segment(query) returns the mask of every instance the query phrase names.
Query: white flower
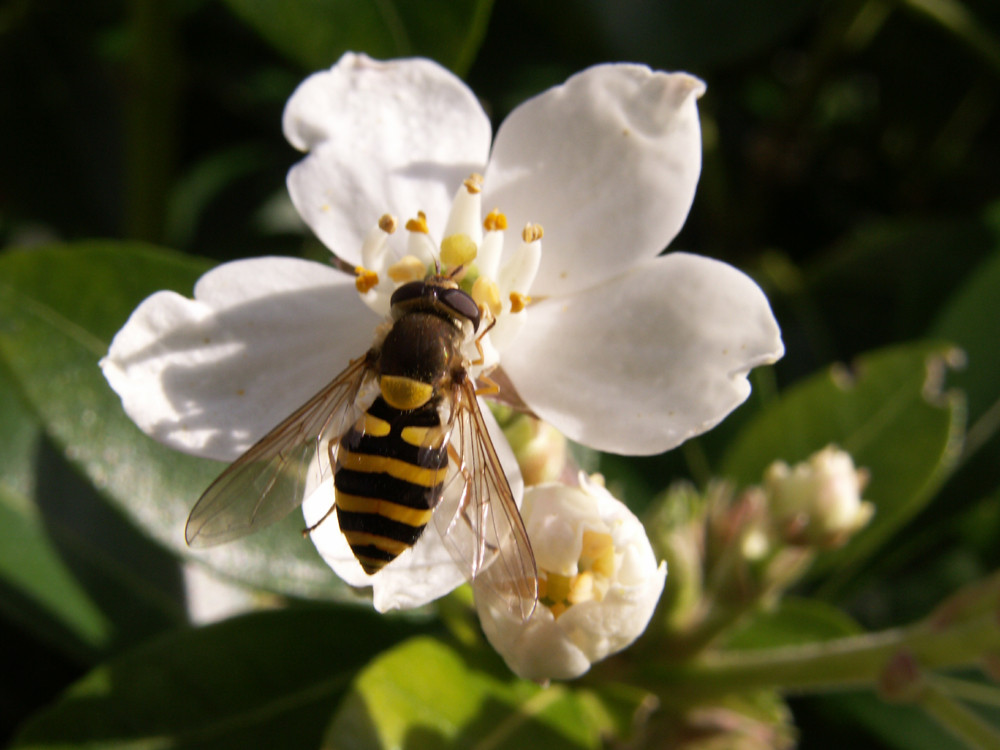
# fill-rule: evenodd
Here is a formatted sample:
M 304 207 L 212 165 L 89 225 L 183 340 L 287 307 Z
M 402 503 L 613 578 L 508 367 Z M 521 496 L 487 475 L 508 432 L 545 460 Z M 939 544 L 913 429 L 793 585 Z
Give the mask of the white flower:
M 436 261 L 465 266 L 485 281 L 477 294 L 498 319 L 485 344 L 488 364 L 500 366 L 525 405 L 569 437 L 598 449 L 628 454 L 658 454 L 715 425 L 750 393 L 746 375 L 752 367 L 777 360 L 783 352 L 779 330 L 762 291 L 746 275 L 718 261 L 682 253 L 658 256 L 679 230 L 692 202 L 700 166 L 700 133 L 695 102 L 704 85 L 690 75 L 658 73 L 637 65 L 602 65 L 587 70 L 515 109 L 491 143 L 489 119 L 462 81 L 431 61 L 415 59 L 384 63 L 348 53 L 332 69 L 307 78 L 289 100 L 283 122 L 288 141 L 309 154 L 291 169 L 287 182 L 293 202 L 313 231 L 360 276 L 356 278 L 331 266 L 288 258 L 260 258 L 224 264 L 199 279 L 192 299 L 161 291 L 143 302 L 114 340 L 101 366 L 131 418 L 148 434 L 174 448 L 230 462 L 370 347 L 393 287 Z M 379 595 L 380 580 L 407 571 L 402 557 L 372 578 L 377 603 L 397 606 Z M 321 537 L 337 531 L 334 514 L 312 536 L 331 557 L 340 554 Z M 304 504 L 309 519 L 318 505 L 332 500 L 319 495 Z M 407 590 L 409 576 L 392 590 Z
M 874 513 L 874 504 L 862 500 L 861 494 L 868 481 L 868 471 L 855 469 L 851 455 L 831 445 L 792 467 L 781 461 L 774 462 L 765 472 L 764 487 L 773 519 L 788 541 L 832 547 L 841 545 L 855 532 L 867 524 Z
M 503 656 L 511 670 L 523 678 L 538 680 L 575 678 L 587 671 L 591 664 L 627 647 L 646 629 L 663 589 L 667 572 L 665 562 L 658 564 L 643 526 L 627 507 L 600 485 L 581 477 L 579 488 L 555 483 L 526 488 L 522 513 L 539 569 L 539 605 L 526 623 L 509 611 L 477 602 L 482 627 L 490 643 Z

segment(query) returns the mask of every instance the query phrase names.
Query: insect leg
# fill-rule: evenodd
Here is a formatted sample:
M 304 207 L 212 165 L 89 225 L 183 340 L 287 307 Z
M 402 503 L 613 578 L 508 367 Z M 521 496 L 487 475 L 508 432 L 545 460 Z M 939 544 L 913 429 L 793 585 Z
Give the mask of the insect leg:
M 336 502 L 334 502 L 322 517 L 314 523 L 302 530 L 302 536 L 307 537 L 328 518 L 336 510 Z M 332 470 L 335 465 L 335 457 L 334 453 L 337 443 L 335 440 L 328 440 L 327 449 L 330 465 Z M 319 451 L 316 452 L 318 456 Z

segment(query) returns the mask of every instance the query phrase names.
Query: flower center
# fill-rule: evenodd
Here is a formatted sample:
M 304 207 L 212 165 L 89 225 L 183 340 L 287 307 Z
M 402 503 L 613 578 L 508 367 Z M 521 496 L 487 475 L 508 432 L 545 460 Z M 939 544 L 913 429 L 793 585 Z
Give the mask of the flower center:
M 482 216 L 482 177 L 474 174 L 465 180 L 456 193 L 440 244 L 431 238 L 426 215 L 422 211 L 405 222 L 407 240 L 404 252 L 394 252 L 389 240 L 398 228 L 396 219 L 388 214 L 382 216 L 362 244 L 362 264 L 355 269 L 356 287 L 363 301 L 378 314 L 388 317 L 392 293 L 403 284 L 438 274 L 453 278 L 479 306 L 484 324 L 479 331 L 486 332 L 480 341 L 485 357 L 479 371 L 491 369 L 499 363 L 499 353 L 513 340 L 524 323 L 530 301 L 529 290 L 538 270 L 541 254 L 542 226 L 529 223 L 522 232 L 520 243 L 501 267 L 508 218 L 496 208 Z
M 577 566 L 578 572 L 573 575 L 563 575 L 539 568 L 539 599 L 552 613 L 556 620 L 573 605 L 592 600 L 601 601 L 609 589 L 615 567 L 614 545 L 610 534 L 586 529 L 583 533 L 581 554 Z

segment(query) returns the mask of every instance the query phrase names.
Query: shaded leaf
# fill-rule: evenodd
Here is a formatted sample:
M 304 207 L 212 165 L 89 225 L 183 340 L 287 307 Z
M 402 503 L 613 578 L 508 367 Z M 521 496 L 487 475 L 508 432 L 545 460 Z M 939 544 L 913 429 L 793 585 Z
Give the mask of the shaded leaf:
M 730 649 L 749 649 L 799 645 L 853 635 L 861 632 L 861 628 L 841 610 L 821 601 L 785 597 L 773 608 L 758 612 L 750 621 L 740 627 L 727 638 L 723 647 Z
M 76 660 L 91 661 L 102 652 L 140 639 L 184 621 L 177 572 L 172 560 L 121 521 L 53 448 L 34 414 L 24 405 L 4 367 L 0 366 L 0 400 L 5 405 L 0 416 L 0 611 L 23 628 Z
M 340 750 L 363 750 L 387 748 L 467 748 L 474 747 L 534 749 L 599 747 L 599 738 L 585 708 L 574 693 L 561 684 L 546 688 L 505 675 L 503 679 L 466 661 L 458 652 L 438 641 L 423 636 L 409 640 L 375 659 L 358 677 L 328 729 L 323 747 Z
M 183 540 L 183 526 L 191 506 L 224 466 L 171 451 L 143 435 L 124 414 L 118 398 L 104 380 L 97 364 L 115 334 L 141 299 L 162 287 L 190 295 L 194 282 L 208 267 L 203 261 L 145 245 L 107 242 L 91 242 L 4 254 L 0 259 L 0 353 L 24 394 L 68 459 L 108 498 L 148 534 L 178 554 L 191 555 Z M 320 559 L 311 544 L 301 538 L 302 518 L 293 513 L 287 520 L 259 534 L 198 556 L 226 575 L 249 584 L 284 593 L 320 597 L 344 596 L 347 590 Z
M 278 50 L 307 69 L 316 70 L 330 67 L 343 52 L 350 50 L 363 51 L 379 59 L 410 56 L 430 57 L 462 75 L 468 68 L 485 32 L 493 0 L 427 0 L 417 4 L 368 0 L 225 0 L 232 11 L 250 25 Z
M 879 350 L 858 358 L 851 372 L 837 365 L 788 389 L 779 399 L 762 411 L 740 434 L 724 457 L 721 474 L 743 485 L 758 484 L 768 464 L 779 459 L 793 464 L 832 443 L 851 453 L 857 466 L 867 468 L 872 478 L 863 496 L 877 505 L 874 519 L 843 548 L 825 555 L 817 562 L 820 569 L 837 568 L 827 585 L 842 586 L 861 562 L 875 552 L 896 531 L 927 503 L 957 459 L 964 413 L 963 402 L 956 393 L 940 391 L 944 375 L 956 355 L 951 346 L 935 343 L 918 343 Z
M 893 704 L 887 703 L 870 692 L 866 691 L 826 697 L 815 701 L 829 717 L 832 722 L 853 722 L 865 727 L 882 742 L 881 747 L 894 750 L 968 750 L 968 746 L 956 738 L 915 705 Z
M 974 422 L 990 409 L 1000 403 L 1000 380 L 996 377 L 1000 369 L 1000 318 L 997 314 L 996 302 L 1000 295 L 1000 253 L 998 253 L 970 273 L 968 280 L 955 294 L 944 307 L 930 329 L 930 335 L 956 343 L 966 354 L 966 364 L 949 380 L 952 384 L 963 389 L 967 397 L 970 422 Z M 1000 420 L 994 419 L 991 426 L 994 432 Z
M 376 653 L 411 631 L 402 621 L 352 609 L 312 606 L 287 610 L 254 613 L 211 626 L 174 633 L 126 653 L 101 666 L 79 681 L 54 705 L 31 719 L 11 747 L 18 749 L 68 747 L 135 748 L 139 747 L 180 748 L 317 747 L 333 706 L 350 684 L 352 674 Z
M 706 0 L 694 3 L 652 3 L 639 0 L 611 3 L 590 0 L 586 5 L 595 14 L 594 25 L 603 30 L 609 42 L 622 48 L 618 52 L 625 58 L 649 60 L 650 64 L 665 68 L 702 69 L 730 64 L 759 53 L 774 43 L 804 21 L 815 9 L 810 4 L 788 0 L 770 0 L 752 5 L 735 0 Z M 724 17 L 727 23 L 718 23 Z

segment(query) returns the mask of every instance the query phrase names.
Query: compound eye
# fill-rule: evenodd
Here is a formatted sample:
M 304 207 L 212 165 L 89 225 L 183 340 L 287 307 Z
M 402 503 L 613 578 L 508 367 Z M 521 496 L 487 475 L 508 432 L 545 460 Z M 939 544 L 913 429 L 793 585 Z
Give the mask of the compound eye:
M 407 302 L 427 295 L 427 284 L 423 281 L 413 281 L 405 284 L 396 289 L 392 295 L 390 301 L 390 306 L 394 306 L 398 304 Z
M 472 323 L 474 331 L 478 329 L 480 322 L 480 311 L 478 305 L 465 291 L 457 289 L 444 289 L 439 292 L 439 300 L 458 315 L 468 320 Z

